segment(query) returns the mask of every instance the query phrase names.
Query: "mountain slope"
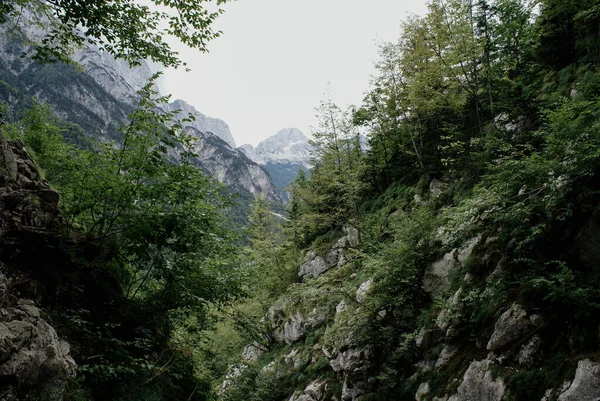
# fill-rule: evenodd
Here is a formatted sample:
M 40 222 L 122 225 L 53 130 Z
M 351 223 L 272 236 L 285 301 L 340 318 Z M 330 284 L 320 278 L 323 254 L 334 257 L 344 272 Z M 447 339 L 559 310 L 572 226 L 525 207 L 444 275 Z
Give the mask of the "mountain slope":
M 133 111 L 139 98 L 137 91 L 145 84 L 152 74 L 147 64 L 131 69 L 124 62 L 90 47 L 75 53 L 75 60 L 81 63 L 84 73 L 74 66 L 61 64 L 41 64 L 19 57 L 26 47 L 27 31 L 20 35 L 4 36 L 0 39 L 0 97 L 9 107 L 4 118 L 18 118 L 21 112 L 32 106 L 32 96 L 50 105 L 57 116 L 76 125 L 71 127 L 73 142 L 84 143 L 86 136 L 102 142 L 110 140 L 119 141 L 121 136 L 119 129 L 125 122 L 129 113 Z M 190 131 L 198 140 L 197 148 L 199 152 L 198 166 L 215 178 L 229 186 L 232 192 L 244 192 L 246 197 L 260 194 L 277 203 L 280 198 L 273 186 L 267 172 L 235 149 L 235 143 L 225 122 L 205 116 L 183 101 L 178 100 L 165 107 L 167 112 L 181 109 L 180 118 L 190 113 L 196 114 L 196 120 L 190 123 Z
M 237 149 L 243 152 L 252 160 L 263 166 L 272 178 L 274 186 L 278 189 L 282 197 L 287 201 L 288 197 L 286 190 L 301 168 L 307 173 L 310 167 L 311 153 L 313 148 L 308 139 L 301 131 L 295 128 L 287 128 L 279 131 L 279 132 L 259 143 L 256 148 L 249 144 L 243 145 Z

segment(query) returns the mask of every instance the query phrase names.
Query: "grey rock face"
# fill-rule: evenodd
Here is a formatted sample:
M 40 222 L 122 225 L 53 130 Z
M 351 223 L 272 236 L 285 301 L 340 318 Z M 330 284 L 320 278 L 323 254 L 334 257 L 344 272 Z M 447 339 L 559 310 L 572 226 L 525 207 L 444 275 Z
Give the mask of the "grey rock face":
M 257 361 L 264 352 L 265 351 L 263 347 L 259 344 L 255 342 L 255 343 L 246 346 L 242 353 L 242 359 L 245 361 L 249 362 L 253 362 Z
M 415 400 L 418 401 L 423 401 L 427 398 L 424 398 L 429 394 L 430 390 L 430 388 L 429 383 L 424 382 L 420 384 L 415 395 Z
M 5 383 L 0 385 L 0 394 L 3 400 L 20 400 L 23 394 L 44 394 L 61 388 L 66 380 L 74 375 L 76 366 L 69 354 L 70 350 L 69 344 L 59 339 L 55 331 L 45 320 L 40 317 L 40 311 L 30 302 L 22 300 L 13 307 L 0 309 L 0 362 L 0 382 Z
M 490 361 L 486 360 L 472 362 L 464 375 L 456 394 L 449 398 L 449 401 L 500 401 L 505 394 L 506 388 L 503 382 L 500 378 L 493 380 L 492 375 L 488 370 Z
M 533 331 L 539 322 L 540 317 L 535 315 L 529 316 L 521 305 L 514 303 L 509 309 L 502 314 L 496 323 L 494 331 L 487 345 L 487 350 L 494 351 L 499 349 L 522 337 L 527 335 Z
M 209 133 L 214 135 L 221 139 L 233 149 L 237 148 L 229 127 L 227 123 L 220 119 L 209 117 L 200 112 L 194 107 L 190 105 L 183 100 L 177 99 L 165 107 L 167 112 L 172 112 L 179 110 L 179 114 L 176 114 L 175 118 L 180 120 L 186 118 L 191 115 L 194 117 L 194 121 L 184 123 L 184 125 L 192 127 L 204 134 Z
M 459 248 L 453 250 L 443 256 L 443 258 L 428 266 L 425 271 L 422 283 L 423 289 L 433 297 L 431 298 L 437 298 L 444 294 L 449 284 L 449 276 L 451 271 L 461 266 L 464 266 L 465 261 L 470 257 L 475 247 L 479 241 L 481 237 L 474 237 L 468 241 Z
M 370 279 L 361 284 L 357 290 L 356 293 L 356 300 L 360 303 L 364 302 L 368 293 L 372 286 L 373 281 L 374 280 Z
M 301 266 L 299 271 L 298 276 L 302 278 L 315 278 L 329 269 L 328 265 L 326 264 L 324 259 L 313 251 L 309 251 L 306 256 L 306 262 Z
M 259 143 L 255 149 L 252 145 L 243 145 L 239 148 L 246 153 L 246 155 L 254 161 L 262 165 L 272 162 L 282 162 L 301 165 L 309 168 L 310 154 L 313 149 L 312 145 L 310 145 L 309 140 L 301 131 L 295 128 L 287 128 L 281 130 L 276 134 Z
M 578 362 L 578 366 L 576 372 L 575 377 L 569 388 L 558 397 L 558 401 L 597 401 L 600 397 L 600 364 L 593 362 L 587 359 Z
M 334 267 L 343 265 L 347 261 L 346 254 L 347 249 L 351 247 L 355 247 L 359 245 L 361 241 L 359 231 L 352 227 L 346 226 L 343 229 L 346 235 L 340 238 L 325 255 L 324 257 L 318 255 L 313 251 L 307 252 L 304 263 L 300 267 L 298 274 L 299 278 L 315 278 Z
M 342 352 L 339 352 L 335 358 L 330 360 L 329 363 L 333 370 L 336 372 L 354 373 L 363 370 L 369 366 L 368 358 L 370 354 L 369 350 L 355 349 L 351 348 Z
M 279 201 L 280 199 L 273 185 L 269 176 L 260 166 L 253 162 L 240 152 L 232 148 L 220 138 L 210 133 L 203 133 L 192 127 L 188 127 L 187 132 L 195 137 L 196 141 L 193 150 L 197 157 L 197 166 L 202 169 L 214 178 L 228 186 L 230 188 L 237 191 L 244 190 L 253 195 L 264 195 L 268 200 Z
M 289 399 L 289 401 L 323 401 L 328 387 L 326 383 L 319 380 L 315 380 L 305 387 L 301 394 L 296 395 L 292 395 Z
M 290 316 L 286 318 L 285 303 L 278 303 L 270 308 L 265 317 L 270 324 L 273 331 L 273 336 L 276 341 L 280 343 L 292 344 L 302 339 L 309 331 L 323 323 L 328 317 L 329 311 L 325 309 L 315 308 L 305 315 L 298 310 Z
M 75 371 L 75 363 L 69 354 L 69 344 L 59 339 L 56 332 L 41 316 L 40 311 L 32 301 L 16 299 L 15 294 L 11 293 L 12 272 L 7 265 L 0 264 L 0 335 L 0 399 L 14 401 L 29 399 L 45 399 L 54 400 L 54 392 L 57 398 L 67 379 L 73 376 Z M 37 233 L 52 230 L 58 211 L 59 196 L 41 179 L 36 166 L 30 159 L 21 142 L 15 141 L 6 141 L 0 134 L 0 235 L 5 249 L 7 240 L 26 233 L 33 238 Z
M 153 74 L 145 61 L 141 61 L 140 66 L 131 68 L 126 61 L 121 59 L 118 60 L 108 53 L 101 51 L 94 46 L 89 46 L 85 48 L 77 50 L 74 55 L 73 60 L 82 65 L 85 69 L 85 73 L 90 76 L 102 87 L 110 94 L 120 101 L 132 105 L 137 104 L 139 97 L 136 93 L 146 84 Z

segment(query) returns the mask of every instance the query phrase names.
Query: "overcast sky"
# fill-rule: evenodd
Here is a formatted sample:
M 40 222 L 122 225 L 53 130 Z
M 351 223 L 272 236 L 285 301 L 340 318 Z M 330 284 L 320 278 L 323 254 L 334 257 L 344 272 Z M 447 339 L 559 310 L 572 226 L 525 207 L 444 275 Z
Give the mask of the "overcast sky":
M 283 128 L 296 127 L 308 135 L 311 125 L 315 125 L 315 108 L 322 101 L 329 82 L 331 98 L 341 106 L 360 103 L 364 93 L 368 88 L 369 75 L 373 73 L 373 64 L 377 58 L 377 43 L 397 40 L 399 33 L 399 23 L 410 14 L 423 14 L 426 8 L 424 0 L 239 0 L 225 5 L 226 12 L 214 23 L 217 29 L 223 31 L 223 35 L 209 44 L 209 53 L 203 54 L 177 46 L 192 72 L 182 70 L 166 71 L 161 84 L 163 91 L 186 101 L 208 116 L 220 118 L 228 123 L 238 146 L 248 142 L 254 145 Z

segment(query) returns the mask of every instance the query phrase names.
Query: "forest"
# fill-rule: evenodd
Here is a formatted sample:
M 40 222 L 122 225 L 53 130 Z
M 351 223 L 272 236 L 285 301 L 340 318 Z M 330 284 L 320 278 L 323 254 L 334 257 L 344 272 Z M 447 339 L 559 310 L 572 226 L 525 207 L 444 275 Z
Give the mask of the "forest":
M 430 0 L 426 15 L 404 19 L 399 40 L 380 45 L 375 74 L 362 103 L 345 109 L 325 98 L 317 108 L 319 124 L 312 133 L 314 152 L 310 174 L 300 170 L 289 189 L 284 220 L 271 212 L 283 208 L 257 196 L 244 226 L 228 217 L 236 202 L 223 186 L 193 166 L 193 141 L 172 114 L 156 112 L 169 98 L 157 94 L 153 79 L 139 92 L 139 104 L 115 136 L 104 142 L 86 136 L 84 128 L 60 119 L 45 102 L 18 91 L 1 76 L 2 137 L 24 144 L 42 176 L 60 196 L 58 216 L 49 236 L 36 245 L 47 258 L 43 265 L 25 251 L 17 260 L 29 284 L 20 289 L 39 304 L 59 336 L 68 339 L 78 372 L 62 382 L 24 390 L 18 399 L 156 401 L 163 400 L 290 401 L 359 400 L 586 400 L 561 384 L 572 379 L 582 360 L 598 360 L 600 348 L 600 210 L 600 2 L 596 0 Z M 89 41 L 132 63 L 148 57 L 167 66 L 185 66 L 162 40 L 160 21 L 168 16 L 131 2 L 48 1 L 40 3 L 59 19 L 27 57 L 43 62 L 68 62 L 69 47 Z M 167 31 L 201 52 L 218 34 L 209 27 L 220 11 L 211 12 L 204 2 L 155 0 L 156 4 L 176 10 Z M 501 341 L 498 328 L 507 311 L 529 317 L 510 321 L 518 332 Z M 483 361 L 490 376 L 473 383 L 466 380 L 474 361 Z M 25 4 L 35 1 L 13 1 L 0 3 L 4 23 Z M 0 255 L 5 258 L 13 244 L 3 237 Z

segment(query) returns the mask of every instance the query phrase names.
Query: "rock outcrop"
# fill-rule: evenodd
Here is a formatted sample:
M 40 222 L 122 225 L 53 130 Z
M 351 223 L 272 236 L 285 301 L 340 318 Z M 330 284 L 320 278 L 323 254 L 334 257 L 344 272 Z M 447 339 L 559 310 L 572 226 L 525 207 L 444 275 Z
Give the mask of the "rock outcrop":
M 558 397 L 558 401 L 596 401 L 600 399 L 600 363 L 594 363 L 588 359 L 586 359 L 578 362 L 575 378 L 566 391 L 565 391 Z
M 60 392 L 66 381 L 74 375 L 76 364 L 70 356 L 69 344 L 61 340 L 40 309 L 31 300 L 21 299 L 15 284 L 17 277 L 21 280 L 26 273 L 11 264 L 15 253 L 24 241 L 44 243 L 43 238 L 54 229 L 58 210 L 58 195 L 41 178 L 36 165 L 29 157 L 21 142 L 9 142 L 0 135 L 0 399 L 14 401 L 29 399 L 60 399 Z

